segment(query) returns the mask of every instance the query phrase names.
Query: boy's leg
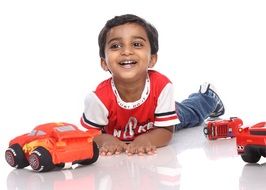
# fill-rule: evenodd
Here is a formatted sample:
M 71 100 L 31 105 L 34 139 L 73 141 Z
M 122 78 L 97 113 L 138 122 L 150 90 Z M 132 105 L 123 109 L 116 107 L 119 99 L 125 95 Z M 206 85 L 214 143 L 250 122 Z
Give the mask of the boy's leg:
M 204 83 L 200 88 L 199 92 L 191 94 L 188 98 L 180 103 L 176 102 L 176 110 L 179 116 L 181 123 L 176 126 L 177 129 L 197 126 L 201 124 L 206 118 L 211 117 L 219 117 L 219 116 L 224 114 L 224 107 L 222 102 L 212 85 L 208 83 Z

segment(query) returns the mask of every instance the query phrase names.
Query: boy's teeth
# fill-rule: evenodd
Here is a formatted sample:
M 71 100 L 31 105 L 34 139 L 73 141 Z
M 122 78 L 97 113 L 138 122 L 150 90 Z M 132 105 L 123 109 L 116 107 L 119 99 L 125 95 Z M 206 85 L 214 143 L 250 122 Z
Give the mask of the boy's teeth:
M 128 60 L 127 61 L 123 61 L 119 63 L 123 65 L 130 64 L 134 64 L 135 62 L 136 61 Z

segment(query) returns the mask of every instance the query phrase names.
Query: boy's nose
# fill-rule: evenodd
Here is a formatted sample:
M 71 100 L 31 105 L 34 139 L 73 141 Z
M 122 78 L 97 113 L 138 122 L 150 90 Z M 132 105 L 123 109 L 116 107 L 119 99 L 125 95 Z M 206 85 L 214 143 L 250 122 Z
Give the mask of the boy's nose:
M 133 50 L 132 47 L 128 46 L 124 46 L 122 49 L 121 54 L 124 55 L 132 55 L 133 54 Z

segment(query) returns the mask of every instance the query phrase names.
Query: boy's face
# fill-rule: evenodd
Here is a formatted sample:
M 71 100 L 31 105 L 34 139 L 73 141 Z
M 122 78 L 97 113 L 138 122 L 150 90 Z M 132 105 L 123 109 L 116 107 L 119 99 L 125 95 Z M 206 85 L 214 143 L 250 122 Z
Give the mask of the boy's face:
M 129 23 L 121 25 L 112 28 L 107 34 L 106 38 L 105 51 L 105 58 L 101 58 L 101 65 L 104 70 L 109 70 L 112 74 L 113 78 L 115 82 L 134 82 L 140 80 L 145 80 L 147 73 L 148 68 L 150 68 L 154 66 L 157 60 L 157 55 L 151 55 L 151 51 L 150 44 L 148 37 L 145 30 L 141 25 L 134 23 Z

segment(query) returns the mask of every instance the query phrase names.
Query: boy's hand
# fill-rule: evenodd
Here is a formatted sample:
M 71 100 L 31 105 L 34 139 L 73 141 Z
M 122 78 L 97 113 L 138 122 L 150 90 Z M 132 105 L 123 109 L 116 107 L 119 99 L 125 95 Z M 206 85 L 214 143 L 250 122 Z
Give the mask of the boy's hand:
M 162 147 L 167 145 L 170 141 L 173 135 L 173 126 L 169 126 L 171 127 L 157 128 L 152 130 L 144 134 L 142 134 L 135 138 L 135 140 L 130 143 L 126 148 L 125 150 L 128 155 L 138 154 L 139 155 L 143 155 L 145 154 L 152 155 L 156 153 L 156 148 Z
M 99 147 L 100 155 L 105 156 L 113 155 L 115 154 L 119 154 L 125 151 L 126 144 L 115 137 L 111 135 L 107 134 L 102 134 L 94 138 L 95 141 Z
M 152 145 L 149 139 L 144 135 L 140 135 L 133 141 L 128 145 L 127 144 L 126 151 L 127 155 L 130 155 L 128 156 L 135 154 L 142 155 L 149 154 L 147 155 L 152 155 L 156 153 L 156 146 Z

